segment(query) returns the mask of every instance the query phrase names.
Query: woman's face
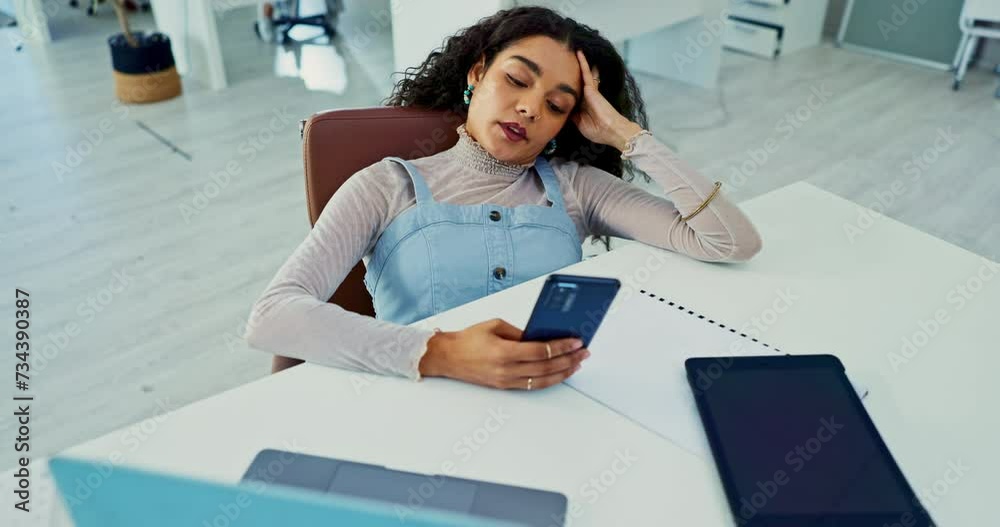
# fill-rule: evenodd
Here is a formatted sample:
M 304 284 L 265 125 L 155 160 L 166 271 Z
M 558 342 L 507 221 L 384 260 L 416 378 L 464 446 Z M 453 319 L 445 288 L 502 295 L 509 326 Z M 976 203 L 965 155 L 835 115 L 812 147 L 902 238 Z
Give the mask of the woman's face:
M 576 107 L 582 91 L 581 69 L 575 52 L 547 36 L 533 36 L 518 40 L 498 54 L 487 71 L 483 71 L 481 60 L 468 72 L 468 82 L 475 86 L 468 111 L 466 128 L 470 135 L 497 159 L 518 164 L 531 163 L 546 147 L 550 140 L 556 136 Z M 502 123 L 512 123 L 523 128 L 523 136 L 511 130 Z

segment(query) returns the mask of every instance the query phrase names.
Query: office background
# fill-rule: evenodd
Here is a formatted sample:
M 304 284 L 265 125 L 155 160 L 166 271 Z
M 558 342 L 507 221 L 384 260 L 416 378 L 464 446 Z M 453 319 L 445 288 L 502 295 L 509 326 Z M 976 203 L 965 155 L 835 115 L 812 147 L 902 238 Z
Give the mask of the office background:
M 111 8 L 105 4 L 91 17 L 63 2 L 45 2 L 51 43 L 23 42 L 23 26 L 0 29 L 4 141 L 0 147 L 0 182 L 5 190 L 0 235 L 3 284 L 34 288 L 38 334 L 54 355 L 37 374 L 37 390 L 48 395 L 37 403 L 38 451 L 48 454 L 266 375 L 271 356 L 249 349 L 240 337 L 251 304 L 307 231 L 298 120 L 323 109 L 374 106 L 387 94 L 394 65 L 392 27 L 377 15 L 390 9 L 388 1 L 346 1 L 333 42 L 316 41 L 287 48 L 256 39 L 254 2 L 212 2 L 228 86 L 216 91 L 207 80 L 184 78 L 182 96 L 150 105 L 115 104 L 106 38 L 119 30 Z M 887 216 L 995 261 L 1000 253 L 1000 103 L 995 97 L 1000 46 L 985 44 L 959 91 L 952 91 L 950 73 L 833 46 L 846 2 L 832 1 L 823 16 L 822 43 L 773 59 L 728 50 L 721 52 L 716 87 L 707 88 L 649 73 L 637 73 L 655 133 L 739 201 L 804 180 L 868 208 L 880 203 Z M 152 29 L 157 25 L 150 11 L 132 15 L 134 27 Z M 768 138 L 780 145 L 773 153 L 762 150 Z M 228 178 L 220 174 L 234 164 L 239 170 Z M 894 181 L 905 181 L 904 191 L 892 192 Z M 810 218 L 788 217 L 789 222 L 808 222 Z M 0 3 L 8 13 L 14 0 Z

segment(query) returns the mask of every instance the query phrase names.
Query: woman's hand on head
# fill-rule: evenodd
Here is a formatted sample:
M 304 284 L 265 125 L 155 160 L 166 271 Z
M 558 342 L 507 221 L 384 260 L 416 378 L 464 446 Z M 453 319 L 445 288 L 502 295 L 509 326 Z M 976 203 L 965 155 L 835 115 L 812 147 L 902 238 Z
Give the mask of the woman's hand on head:
M 523 331 L 497 317 L 456 332 L 443 332 L 433 335 L 428 342 L 428 348 L 419 366 L 422 376 L 443 376 L 485 386 L 502 389 L 528 389 L 528 379 L 531 378 L 531 389 L 536 390 L 558 384 L 576 372 L 583 360 L 589 356 L 589 352 L 578 339 L 558 339 L 545 342 L 520 342 Z M 551 348 L 551 359 L 548 352 Z
M 639 125 L 622 116 L 600 92 L 598 88 L 600 73 L 596 68 L 591 68 L 583 51 L 577 50 L 576 54 L 579 62 L 582 75 L 583 87 L 582 101 L 576 111 L 571 115 L 571 119 L 583 136 L 592 142 L 612 146 L 621 151 L 625 148 L 626 141 L 636 133 L 642 129 Z

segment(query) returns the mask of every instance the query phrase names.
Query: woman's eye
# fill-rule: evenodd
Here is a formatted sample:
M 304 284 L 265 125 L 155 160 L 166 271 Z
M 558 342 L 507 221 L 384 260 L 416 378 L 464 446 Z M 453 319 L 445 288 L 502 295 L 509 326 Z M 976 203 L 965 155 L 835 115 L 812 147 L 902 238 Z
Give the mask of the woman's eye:
M 526 87 L 526 84 L 518 80 L 511 75 L 506 73 L 506 76 L 510 82 L 520 87 Z M 562 109 L 555 105 L 549 102 L 550 109 L 555 112 L 560 114 L 565 113 Z
M 526 87 L 526 85 L 509 74 L 507 74 L 507 78 L 513 83 L 518 86 L 522 87 Z

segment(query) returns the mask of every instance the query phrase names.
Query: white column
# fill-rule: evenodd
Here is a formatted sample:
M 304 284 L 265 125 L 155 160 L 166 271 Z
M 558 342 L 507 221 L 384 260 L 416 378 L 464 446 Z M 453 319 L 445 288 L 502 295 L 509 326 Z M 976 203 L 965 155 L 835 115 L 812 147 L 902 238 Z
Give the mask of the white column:
M 194 79 L 214 90 L 226 88 L 227 83 L 216 17 L 209 0 L 151 0 L 151 6 L 157 30 L 169 37 L 178 73 L 188 79 Z
M 13 0 L 13 13 L 18 25 L 18 31 L 21 35 L 22 39 L 27 42 L 46 43 L 51 42 L 52 40 L 48 25 L 48 17 L 43 4 L 42 0 Z

